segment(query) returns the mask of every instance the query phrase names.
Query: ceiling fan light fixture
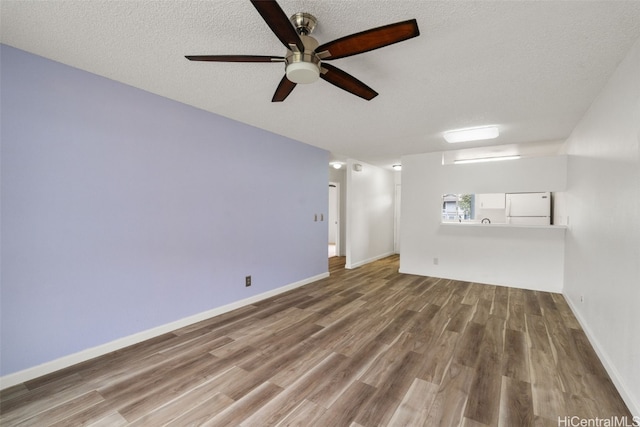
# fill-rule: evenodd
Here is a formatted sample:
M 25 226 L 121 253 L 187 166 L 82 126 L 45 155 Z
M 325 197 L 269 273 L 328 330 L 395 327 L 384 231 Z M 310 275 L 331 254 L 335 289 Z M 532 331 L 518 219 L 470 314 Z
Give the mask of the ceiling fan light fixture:
M 312 83 L 318 80 L 320 72 L 320 68 L 317 64 L 310 62 L 304 62 L 295 62 L 291 63 L 286 66 L 286 73 L 287 79 L 294 83 L 299 84 L 307 84 Z
M 444 132 L 444 139 L 449 143 L 455 143 L 472 141 L 493 139 L 499 136 L 499 132 L 498 127 L 494 125 L 485 126 L 453 130 Z

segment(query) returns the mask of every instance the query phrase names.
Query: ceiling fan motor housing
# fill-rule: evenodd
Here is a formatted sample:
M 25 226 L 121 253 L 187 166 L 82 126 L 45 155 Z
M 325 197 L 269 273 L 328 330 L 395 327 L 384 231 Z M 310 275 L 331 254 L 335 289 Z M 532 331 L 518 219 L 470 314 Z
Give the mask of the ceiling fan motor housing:
M 286 75 L 289 80 L 295 83 L 303 83 L 303 84 L 315 82 L 319 78 L 320 70 L 320 60 L 316 54 L 315 51 L 319 44 L 313 37 L 305 35 L 299 35 L 304 45 L 304 52 L 300 52 L 294 45 L 285 58 L 286 68 Z

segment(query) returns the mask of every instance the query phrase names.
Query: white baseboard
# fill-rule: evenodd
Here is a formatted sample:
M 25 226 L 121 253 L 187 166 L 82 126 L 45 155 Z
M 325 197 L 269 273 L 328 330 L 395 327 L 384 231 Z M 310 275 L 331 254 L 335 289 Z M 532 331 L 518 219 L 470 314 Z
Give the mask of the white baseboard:
M 344 267 L 347 269 L 353 269 L 372 262 L 394 255 L 394 251 L 391 251 L 365 260 L 354 263 L 350 263 Z
M 178 329 L 265 299 L 322 279 L 330 276 L 327 272 L 244 299 L 166 324 L 131 335 L 54 360 L 43 364 L 1 377 L 0 382 L 0 390 L 19 384 L 68 367 L 144 341 Z
M 575 316 L 585 333 L 592 346 L 596 352 L 604 367 L 628 408 L 634 417 L 640 417 L 640 400 L 632 396 L 625 385 L 625 381 L 600 345 L 599 342 L 577 309 L 575 304 L 568 296 L 563 294 Z

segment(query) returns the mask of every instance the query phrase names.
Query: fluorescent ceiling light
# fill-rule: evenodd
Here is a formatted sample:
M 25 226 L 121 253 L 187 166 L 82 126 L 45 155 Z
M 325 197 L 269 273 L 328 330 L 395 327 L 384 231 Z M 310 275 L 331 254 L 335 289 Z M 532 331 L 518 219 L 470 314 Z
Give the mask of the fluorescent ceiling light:
M 483 140 L 496 138 L 499 134 L 497 126 L 492 125 L 490 126 L 486 126 L 446 131 L 443 136 L 448 143 L 456 143 L 470 141 Z
M 493 161 L 514 160 L 519 159 L 522 157 L 518 155 L 513 155 L 511 156 L 490 157 L 480 158 L 468 159 L 458 160 L 454 160 L 455 165 L 456 164 L 465 164 L 472 163 L 489 162 Z

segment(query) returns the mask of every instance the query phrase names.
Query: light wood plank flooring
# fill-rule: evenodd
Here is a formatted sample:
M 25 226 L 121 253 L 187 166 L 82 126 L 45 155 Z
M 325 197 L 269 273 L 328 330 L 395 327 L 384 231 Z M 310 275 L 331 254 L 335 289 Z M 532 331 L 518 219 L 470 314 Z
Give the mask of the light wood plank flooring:
M 577 416 L 586 419 L 631 416 L 598 359 L 562 295 L 409 275 L 398 273 L 398 257 L 393 256 L 353 270 L 343 270 L 344 258 L 330 259 L 331 277 L 280 295 L 81 364 L 2 391 L 0 425 L 184 426 L 189 425 L 226 426 L 240 425 L 255 426 L 289 425 L 312 426 L 558 426 L 558 417 Z

